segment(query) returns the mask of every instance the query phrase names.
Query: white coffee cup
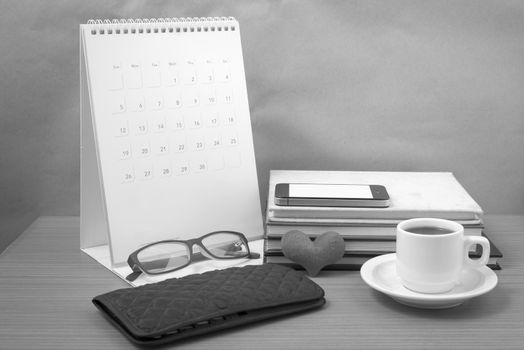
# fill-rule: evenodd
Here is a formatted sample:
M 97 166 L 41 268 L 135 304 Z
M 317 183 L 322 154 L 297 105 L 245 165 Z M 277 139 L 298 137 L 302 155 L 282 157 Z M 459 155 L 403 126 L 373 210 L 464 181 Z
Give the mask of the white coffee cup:
M 489 242 L 485 237 L 473 236 L 465 236 L 463 226 L 453 221 L 434 218 L 417 218 L 400 222 L 397 226 L 396 247 L 397 273 L 405 287 L 416 292 L 427 293 L 444 293 L 454 288 L 463 269 L 478 269 L 487 264 L 490 254 Z M 478 259 L 472 260 L 469 256 L 470 247 L 475 244 L 482 245 L 482 256 Z

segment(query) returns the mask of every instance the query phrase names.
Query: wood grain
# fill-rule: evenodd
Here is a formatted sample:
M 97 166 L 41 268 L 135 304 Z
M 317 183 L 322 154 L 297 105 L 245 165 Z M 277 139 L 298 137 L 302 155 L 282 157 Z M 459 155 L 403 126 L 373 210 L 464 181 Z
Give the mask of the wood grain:
M 495 290 L 453 309 L 432 311 L 415 309 L 400 305 L 388 297 L 373 291 L 365 285 L 357 271 L 337 271 L 323 272 L 313 279 L 326 290 L 327 305 L 317 311 L 259 323 L 182 342 L 174 345 L 182 348 L 235 349 L 280 349 L 284 348 L 319 349 L 401 348 L 406 349 L 436 348 L 449 349 L 484 348 L 488 349 L 519 348 L 524 342 L 521 323 L 524 319 L 524 261 L 522 253 L 524 249 L 524 216 L 491 216 L 486 218 L 486 226 L 491 237 L 505 255 L 502 261 L 503 270 L 498 272 L 499 284 Z M 132 348 L 131 343 L 109 324 L 91 303 L 91 298 L 99 294 L 128 285 L 79 250 L 79 221 L 77 217 L 39 217 L 0 257 L 0 349 L 81 349 Z

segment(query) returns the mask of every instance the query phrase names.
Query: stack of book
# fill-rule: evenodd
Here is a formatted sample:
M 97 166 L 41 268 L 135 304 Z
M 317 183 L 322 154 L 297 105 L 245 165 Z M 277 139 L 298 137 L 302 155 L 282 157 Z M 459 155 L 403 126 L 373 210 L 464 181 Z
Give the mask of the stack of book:
M 290 171 L 272 170 L 270 174 L 269 189 L 266 218 L 266 233 L 264 251 L 266 262 L 297 266 L 282 253 L 281 239 L 284 234 L 292 230 L 300 230 L 313 239 L 325 232 L 334 231 L 338 233 L 345 239 L 345 256 L 335 264 L 328 266 L 327 269 L 359 269 L 365 261 L 379 255 L 395 252 L 396 225 L 402 220 L 419 217 L 433 217 L 453 220 L 464 225 L 466 235 L 485 235 L 483 223 L 483 212 L 481 208 L 459 183 L 451 172 L 363 172 L 333 171 Z M 364 184 L 385 186 L 390 196 L 390 205 L 385 208 L 339 207 L 285 206 L 275 204 L 275 186 L 279 183 L 342 184 Z M 498 261 L 502 256 L 496 247 L 492 245 L 490 264 L 491 268 L 499 268 Z M 471 257 L 480 256 L 481 251 L 470 251 Z

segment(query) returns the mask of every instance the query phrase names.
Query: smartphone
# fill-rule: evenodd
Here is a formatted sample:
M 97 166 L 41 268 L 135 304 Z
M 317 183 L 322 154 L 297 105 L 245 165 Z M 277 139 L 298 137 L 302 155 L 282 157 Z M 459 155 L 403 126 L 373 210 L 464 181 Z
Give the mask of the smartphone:
M 381 185 L 343 184 L 320 184 L 298 183 L 277 183 L 275 189 L 275 204 L 282 206 L 317 206 L 340 207 L 389 207 L 389 196 L 385 187 Z

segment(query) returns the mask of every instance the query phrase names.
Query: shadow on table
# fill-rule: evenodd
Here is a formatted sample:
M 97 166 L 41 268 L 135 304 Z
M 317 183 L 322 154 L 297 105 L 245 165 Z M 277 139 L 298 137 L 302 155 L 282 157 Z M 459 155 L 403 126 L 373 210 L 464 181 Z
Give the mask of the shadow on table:
M 487 317 L 491 317 L 508 309 L 511 302 L 511 294 L 506 291 L 502 286 L 498 286 L 491 292 L 481 296 L 471 299 L 456 307 L 445 309 L 421 309 L 401 304 L 390 297 L 377 291 L 370 291 L 374 299 L 379 303 L 393 311 L 407 315 L 431 319 L 452 319 L 456 320 L 465 319 L 471 319 Z

